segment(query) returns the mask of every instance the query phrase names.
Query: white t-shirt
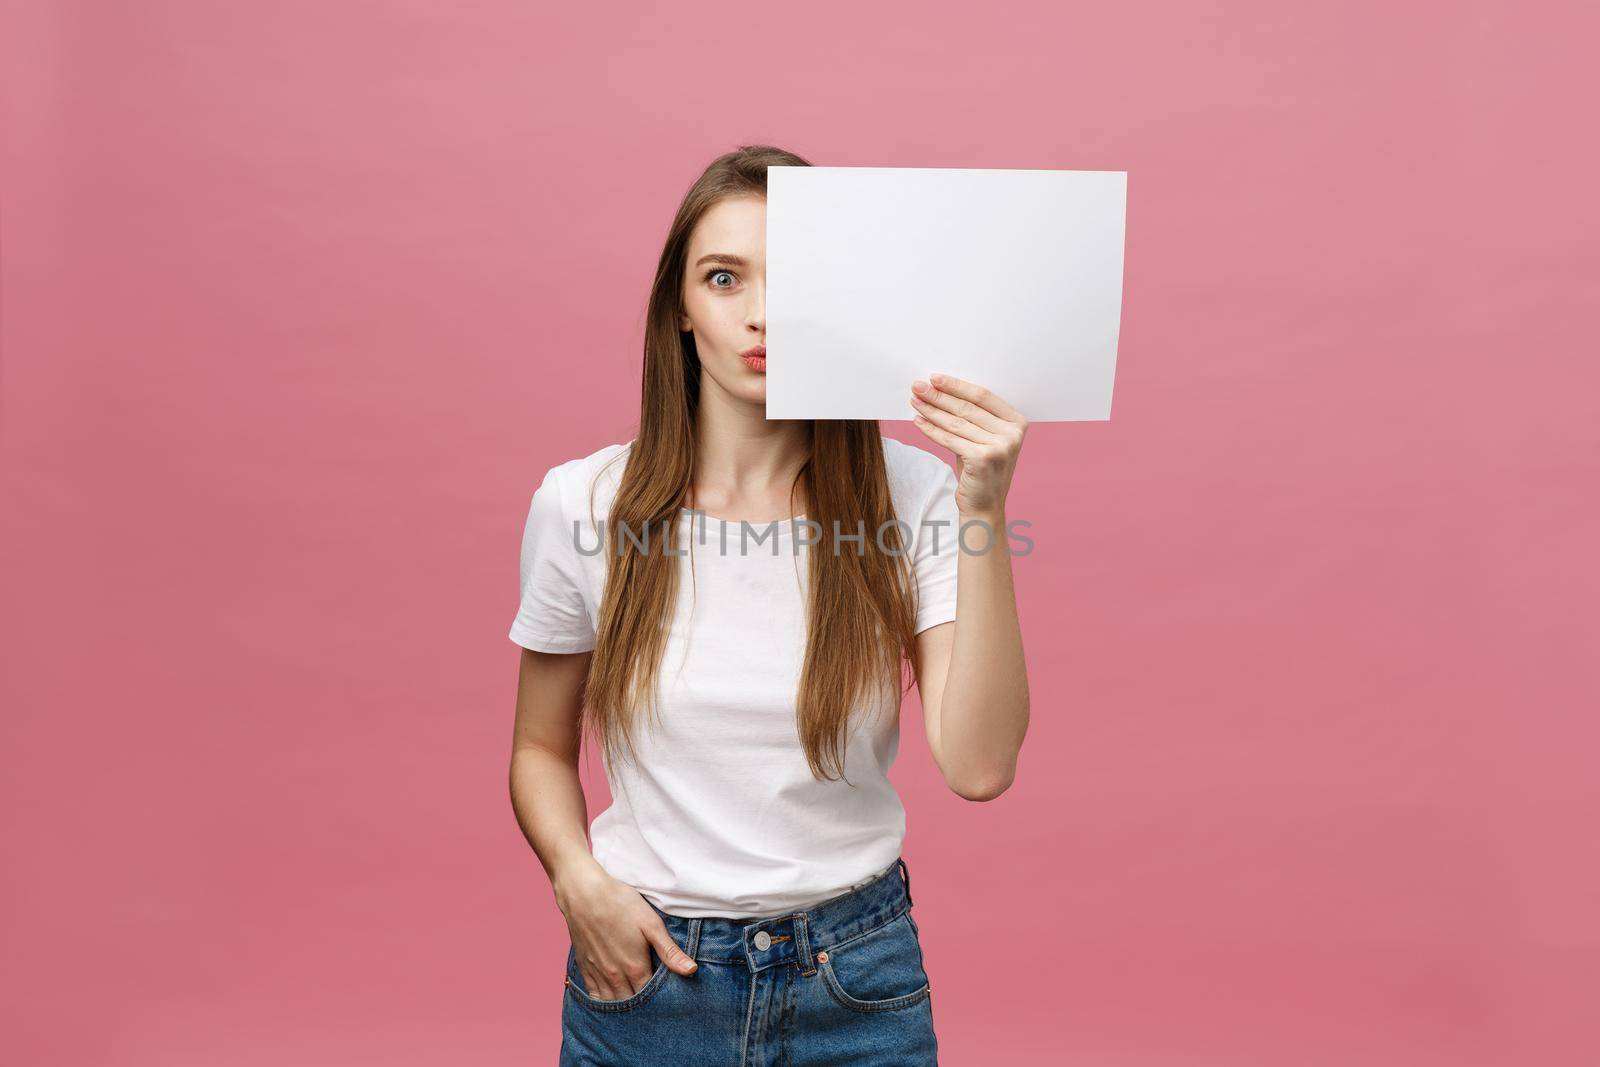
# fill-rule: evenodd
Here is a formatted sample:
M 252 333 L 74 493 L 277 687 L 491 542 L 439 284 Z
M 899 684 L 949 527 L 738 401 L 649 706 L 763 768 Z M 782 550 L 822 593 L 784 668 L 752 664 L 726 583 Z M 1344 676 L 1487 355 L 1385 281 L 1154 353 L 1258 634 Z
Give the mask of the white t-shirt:
M 604 869 L 668 913 L 684 916 L 772 917 L 799 909 L 849 890 L 882 872 L 899 857 L 906 826 L 905 810 L 887 776 L 900 742 L 897 714 L 856 711 L 845 753 L 845 781 L 818 781 L 810 772 L 796 725 L 796 701 L 806 639 L 807 552 L 830 550 L 831 535 L 785 519 L 772 525 L 729 521 L 685 511 L 680 514 L 679 599 L 662 661 L 659 728 L 641 711 L 635 735 L 637 759 L 606 770 L 614 802 L 592 821 L 592 854 Z M 601 533 L 630 445 L 614 444 L 551 469 L 533 497 L 522 543 L 520 604 L 509 638 L 530 650 L 569 653 L 593 650 L 605 572 Z M 884 437 L 885 462 L 895 511 L 909 537 L 918 591 L 916 631 L 955 619 L 958 554 L 954 472 L 943 460 L 925 450 Z M 976 551 L 982 533 L 968 536 Z

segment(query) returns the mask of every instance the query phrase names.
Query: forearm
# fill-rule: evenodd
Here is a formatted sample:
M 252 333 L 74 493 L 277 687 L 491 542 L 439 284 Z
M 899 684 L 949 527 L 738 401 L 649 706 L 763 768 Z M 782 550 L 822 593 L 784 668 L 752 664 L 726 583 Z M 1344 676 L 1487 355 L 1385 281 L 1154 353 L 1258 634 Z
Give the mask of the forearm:
M 967 539 L 975 551 L 958 551 L 957 611 L 951 655 L 939 711 L 939 730 L 951 780 L 980 795 L 997 795 L 1011 784 L 1029 718 L 1028 684 L 1003 511 L 961 515 L 961 521 L 982 520 L 992 532 L 988 550 L 980 553 L 984 529 L 974 525 Z
M 546 871 L 559 903 L 567 883 L 598 866 L 590 851 L 587 835 L 587 807 L 577 767 L 562 755 L 540 745 L 522 744 L 514 748 L 510 770 L 510 789 L 512 805 L 521 830 Z

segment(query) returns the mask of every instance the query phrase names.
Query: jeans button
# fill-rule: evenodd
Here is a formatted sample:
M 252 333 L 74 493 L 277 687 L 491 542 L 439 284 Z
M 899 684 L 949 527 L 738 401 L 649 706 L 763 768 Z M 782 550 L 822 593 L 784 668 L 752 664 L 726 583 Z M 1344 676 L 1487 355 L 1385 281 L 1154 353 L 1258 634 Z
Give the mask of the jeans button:
M 768 949 L 772 942 L 770 934 L 765 930 L 761 930 L 755 934 L 753 940 L 755 945 L 758 950 L 764 951 Z

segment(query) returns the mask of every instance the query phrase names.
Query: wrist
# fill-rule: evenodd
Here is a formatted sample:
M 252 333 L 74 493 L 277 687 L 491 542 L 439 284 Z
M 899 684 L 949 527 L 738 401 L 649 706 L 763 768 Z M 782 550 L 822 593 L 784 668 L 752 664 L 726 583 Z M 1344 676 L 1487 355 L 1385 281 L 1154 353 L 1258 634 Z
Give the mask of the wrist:
M 557 904 L 565 912 L 569 899 L 585 894 L 592 885 L 597 876 L 605 876 L 605 871 L 587 850 L 572 854 L 550 868 L 550 881 Z
M 971 521 L 978 521 L 986 523 L 991 527 L 997 530 L 1003 530 L 1006 522 L 1004 504 L 996 506 L 982 508 L 962 509 L 958 508 L 959 523 L 964 523 Z

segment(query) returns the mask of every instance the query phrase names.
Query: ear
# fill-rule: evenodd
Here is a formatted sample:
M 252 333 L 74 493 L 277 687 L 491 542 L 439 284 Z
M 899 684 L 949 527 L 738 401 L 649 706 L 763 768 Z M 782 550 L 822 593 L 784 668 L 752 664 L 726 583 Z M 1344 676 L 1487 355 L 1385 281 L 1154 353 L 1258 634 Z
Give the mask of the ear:
M 678 322 L 678 328 L 680 333 L 687 333 L 692 332 L 692 324 L 687 316 L 680 314 Z

